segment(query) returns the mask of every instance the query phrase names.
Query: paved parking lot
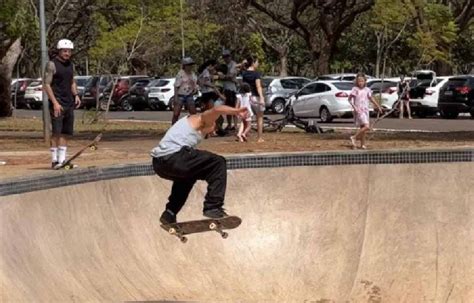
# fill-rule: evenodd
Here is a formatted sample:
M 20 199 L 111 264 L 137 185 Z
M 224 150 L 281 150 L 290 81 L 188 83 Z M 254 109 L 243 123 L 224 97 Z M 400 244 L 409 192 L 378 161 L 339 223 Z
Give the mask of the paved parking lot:
M 458 119 L 448 120 L 439 118 L 409 119 L 386 118 L 378 123 L 376 129 L 384 129 L 410 131 L 432 131 L 441 132 L 464 131 L 474 131 L 474 120 L 469 114 L 460 116 Z M 109 119 L 130 120 L 154 121 L 167 122 L 171 121 L 172 113 L 169 111 L 145 111 L 127 112 L 118 111 L 109 113 Z M 351 119 L 335 119 L 333 122 L 319 125 L 334 128 L 342 128 L 355 127 Z M 34 117 L 41 118 L 42 112 L 38 110 L 18 110 L 14 113 L 18 117 Z M 76 110 L 76 119 L 81 119 L 83 112 L 82 110 Z M 269 114 L 267 116 L 275 119 L 282 116 Z

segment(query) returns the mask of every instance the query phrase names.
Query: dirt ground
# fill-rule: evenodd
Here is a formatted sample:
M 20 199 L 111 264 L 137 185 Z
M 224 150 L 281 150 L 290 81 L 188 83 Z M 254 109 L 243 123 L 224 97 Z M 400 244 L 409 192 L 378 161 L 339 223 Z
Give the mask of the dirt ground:
M 111 122 L 103 132 L 103 137 L 96 151 L 86 150 L 74 163 L 82 167 L 107 165 L 111 164 L 145 162 L 150 160 L 149 152 L 158 142 L 170 125 L 163 123 L 123 122 Z M 49 145 L 44 142 L 42 135 L 42 125 L 39 119 L 12 119 L 0 119 L 0 162 L 5 161 L 6 165 L 0 165 L 0 178 L 50 172 L 50 160 Z M 255 134 L 251 134 L 249 142 L 243 143 L 236 142 L 235 137 L 230 135 L 225 137 L 214 137 L 203 141 L 199 148 L 222 154 L 247 153 L 285 152 L 298 151 L 345 151 L 350 149 L 348 137 L 353 132 L 349 130 L 323 134 L 309 134 L 294 128 L 287 128 L 281 133 L 264 133 L 265 143 L 259 143 L 255 141 Z M 474 131 L 464 132 L 434 133 L 392 132 L 374 132 L 369 135 L 368 150 L 375 150 L 474 147 Z M 76 134 L 69 144 L 68 155 L 72 154 L 90 141 L 103 129 L 103 125 L 83 125 L 79 123 L 76 126 Z

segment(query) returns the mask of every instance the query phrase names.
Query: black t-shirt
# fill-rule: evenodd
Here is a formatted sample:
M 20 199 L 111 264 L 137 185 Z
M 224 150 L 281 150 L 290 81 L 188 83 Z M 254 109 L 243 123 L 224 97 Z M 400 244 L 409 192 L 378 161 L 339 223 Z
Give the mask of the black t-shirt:
M 257 89 L 256 82 L 257 79 L 261 79 L 261 75 L 260 73 L 256 71 L 247 70 L 242 72 L 242 81 L 250 85 L 252 95 L 255 96 L 259 96 Z
M 55 73 L 54 73 L 51 85 L 54 94 L 58 102 L 63 106 L 69 107 L 74 106 L 74 100 L 71 87 L 74 75 L 74 69 L 71 61 L 62 62 L 56 58 L 52 60 L 55 66 Z

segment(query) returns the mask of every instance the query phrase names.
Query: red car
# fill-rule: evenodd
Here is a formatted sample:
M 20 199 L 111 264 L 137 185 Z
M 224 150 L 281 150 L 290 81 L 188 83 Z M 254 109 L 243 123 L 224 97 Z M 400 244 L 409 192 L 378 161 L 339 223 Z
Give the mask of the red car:
M 114 81 L 111 81 L 104 90 L 103 96 L 99 101 L 99 105 L 101 110 L 106 110 L 108 101 L 110 97 L 113 85 L 113 89 L 112 98 L 110 104 L 111 108 L 121 109 L 127 111 L 133 110 L 133 108 L 130 104 L 129 99 L 129 91 L 130 87 L 134 85 L 138 80 L 147 79 L 151 77 L 144 75 L 139 75 L 135 76 L 121 76 L 118 78 L 114 78 Z

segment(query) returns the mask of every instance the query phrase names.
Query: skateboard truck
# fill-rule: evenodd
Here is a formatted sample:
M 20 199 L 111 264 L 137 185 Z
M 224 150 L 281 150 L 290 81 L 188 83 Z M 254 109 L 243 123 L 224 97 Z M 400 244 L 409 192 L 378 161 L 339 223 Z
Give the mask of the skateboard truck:
M 181 232 L 177 229 L 173 227 L 169 228 L 168 232 L 172 235 L 174 235 L 179 238 L 182 243 L 186 243 L 187 241 L 187 237 L 183 236 Z
M 209 224 L 209 229 L 218 232 L 221 236 L 222 238 L 226 239 L 228 237 L 228 233 L 223 231 L 220 226 L 220 224 L 216 222 L 213 222 Z

